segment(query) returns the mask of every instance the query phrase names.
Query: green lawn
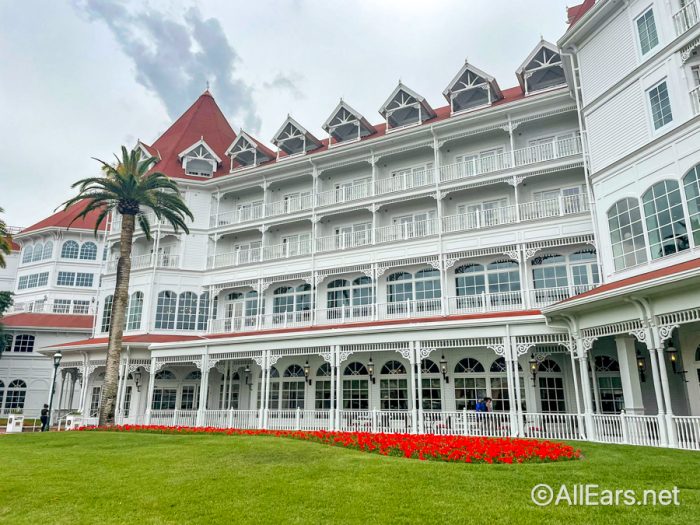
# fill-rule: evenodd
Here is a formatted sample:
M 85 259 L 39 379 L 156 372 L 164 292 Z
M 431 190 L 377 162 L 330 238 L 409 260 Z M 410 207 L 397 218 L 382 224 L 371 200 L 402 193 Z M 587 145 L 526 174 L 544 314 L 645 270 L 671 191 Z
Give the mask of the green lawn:
M 381 456 L 284 438 L 211 435 L 184 436 L 125 433 L 49 433 L 0 436 L 0 461 L 3 471 L 0 486 L 0 522 L 5 523 L 363 523 L 563 523 L 693 523 L 700 517 L 700 453 L 632 447 L 579 444 L 585 458 L 579 461 L 522 465 L 477 465 L 440 463 Z M 610 489 L 647 489 L 680 488 L 680 507 L 536 507 L 530 500 L 530 490 L 536 483 L 547 483 L 558 488 L 561 483 L 596 483 Z

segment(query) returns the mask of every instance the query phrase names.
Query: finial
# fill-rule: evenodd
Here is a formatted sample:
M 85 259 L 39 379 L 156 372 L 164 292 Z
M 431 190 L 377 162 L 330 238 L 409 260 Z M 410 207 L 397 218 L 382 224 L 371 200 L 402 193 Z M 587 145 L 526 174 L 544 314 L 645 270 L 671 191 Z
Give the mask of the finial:
M 208 79 L 206 82 L 206 90 L 209 91 L 210 87 L 210 83 Z

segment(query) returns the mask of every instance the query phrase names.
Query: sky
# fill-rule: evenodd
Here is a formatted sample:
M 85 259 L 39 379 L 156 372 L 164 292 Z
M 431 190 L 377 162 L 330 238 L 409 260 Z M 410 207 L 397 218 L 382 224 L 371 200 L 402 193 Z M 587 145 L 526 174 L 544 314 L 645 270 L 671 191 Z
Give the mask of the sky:
M 132 147 L 138 139 L 151 144 L 208 86 L 236 132 L 242 128 L 268 144 L 288 113 L 319 138 L 326 136 L 320 128 L 341 97 L 373 123 L 382 122 L 378 110 L 399 80 L 428 99 L 434 108 L 447 104 L 441 93 L 466 60 L 495 77 L 502 89 L 517 85 L 514 72 L 542 37 L 554 43 L 565 32 L 565 6 L 576 0 L 429 0 L 258 0 L 254 2 L 233 0 L 139 0 L 0 0 L 0 202 L 7 224 L 26 227 L 46 217 L 73 193 L 71 182 L 98 174 L 98 164 L 92 157 L 110 160 L 123 144 Z

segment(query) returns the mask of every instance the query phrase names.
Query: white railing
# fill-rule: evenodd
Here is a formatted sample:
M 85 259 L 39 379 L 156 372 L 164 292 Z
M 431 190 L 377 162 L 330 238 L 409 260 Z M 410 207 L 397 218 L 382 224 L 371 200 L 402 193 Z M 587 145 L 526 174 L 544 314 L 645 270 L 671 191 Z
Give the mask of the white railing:
M 424 237 L 438 234 L 439 230 L 439 224 L 437 219 L 428 219 L 428 220 L 405 223 L 376 228 L 375 233 L 375 241 L 377 244 L 381 243 L 398 241 Z
M 298 410 L 297 414 L 296 429 L 305 431 L 326 430 L 331 430 L 331 410 Z
M 208 268 L 216 268 L 230 266 L 236 266 L 244 264 L 256 263 L 261 261 L 262 249 L 259 247 L 254 248 L 237 250 L 236 251 L 213 255 L 208 257 Z
M 455 297 L 448 297 L 448 312 L 451 314 L 464 314 L 484 312 L 505 311 L 522 309 L 525 304 L 522 291 L 513 291 L 509 292 L 485 293 L 471 295 L 467 295 Z
M 306 255 L 311 254 L 312 248 L 311 240 L 296 241 L 265 246 L 263 248 L 263 260 L 271 260 Z
M 673 17 L 673 21 L 677 37 L 684 33 L 697 24 L 700 20 L 700 9 L 697 0 L 688 0 L 688 2 L 685 6 L 674 13 Z
M 700 85 L 690 91 L 691 103 L 694 115 L 700 114 Z
M 6 315 L 16 313 L 42 313 L 63 314 L 86 315 L 94 314 L 95 310 L 94 306 L 89 299 L 85 299 L 87 304 L 75 304 L 75 301 L 80 301 L 80 299 L 68 300 L 68 304 L 53 300 L 25 302 L 15 303 L 7 310 Z
M 497 208 L 462 214 L 447 216 L 443 218 L 443 232 L 447 233 L 457 231 L 476 229 L 487 227 L 493 227 L 504 224 L 508 224 L 516 222 L 515 206 L 506 206 Z
M 179 255 L 164 254 L 160 253 L 155 256 L 155 261 L 158 268 L 178 268 L 180 259 Z M 154 254 L 142 254 L 142 255 L 131 256 L 131 269 L 136 270 L 153 267 L 154 261 Z M 116 272 L 118 261 L 118 259 L 112 259 L 107 262 L 106 267 L 106 273 L 111 273 Z
M 583 433 L 580 427 L 580 417 L 576 414 L 552 413 L 525 413 L 523 416 L 523 436 L 528 437 L 542 439 L 571 440 L 583 439 Z
M 445 435 L 455 435 L 464 434 L 464 426 L 465 418 L 463 412 L 451 411 L 424 411 L 422 415 L 422 432 L 426 434 Z
M 435 183 L 435 170 L 433 168 L 412 172 L 403 172 L 387 178 L 379 179 L 375 181 L 375 194 L 379 195 L 424 187 Z
M 592 415 L 596 440 L 605 443 L 624 443 L 626 437 L 623 431 L 623 425 L 620 415 L 610 414 L 594 414 Z
M 235 210 L 231 210 L 220 212 L 218 215 L 214 214 L 210 216 L 210 227 L 216 227 L 242 223 L 250 221 L 262 219 L 265 215 L 265 211 L 263 203 L 249 206 L 245 206 Z
M 112 223 L 112 233 L 115 233 L 121 230 L 122 220 L 122 214 L 116 213 L 113 218 Z M 150 211 L 144 214 L 153 232 L 158 223 L 158 220 L 154 212 Z M 141 232 L 137 216 L 135 223 L 135 232 Z M 165 224 L 165 221 L 161 221 L 162 224 Z
M 287 199 L 269 203 L 264 205 L 264 216 L 272 216 L 281 215 L 289 213 L 294 213 L 312 208 L 313 202 L 313 198 L 311 194 L 293 197 Z
M 345 202 L 357 200 L 372 196 L 371 186 L 371 182 L 364 182 L 362 183 L 345 186 L 332 190 L 320 192 L 317 196 L 317 206 L 324 206 L 336 204 L 340 204 Z
M 700 451 L 700 416 L 673 416 L 673 422 L 675 426 L 676 434 L 679 448 L 690 450 L 696 450 Z
M 597 286 L 596 284 L 580 285 L 573 285 L 551 288 L 538 289 L 530 290 L 530 303 L 532 307 L 544 307 L 574 296 L 588 291 Z
M 510 152 L 498 153 L 500 154 L 486 156 L 482 158 L 473 158 L 466 161 L 440 166 L 440 181 L 447 182 L 477 176 L 507 169 L 511 167 L 512 161 Z
M 336 424 L 338 430 L 346 432 L 372 432 L 374 419 L 372 410 L 340 410 L 338 416 L 338 420 Z
M 365 246 L 372 244 L 372 230 L 366 230 L 344 233 L 328 236 L 318 237 L 316 240 L 316 252 L 325 252 L 348 249 Z
M 627 432 L 626 444 L 648 446 L 660 446 L 660 429 L 658 416 L 636 415 L 625 415 L 622 419 L 625 425 Z

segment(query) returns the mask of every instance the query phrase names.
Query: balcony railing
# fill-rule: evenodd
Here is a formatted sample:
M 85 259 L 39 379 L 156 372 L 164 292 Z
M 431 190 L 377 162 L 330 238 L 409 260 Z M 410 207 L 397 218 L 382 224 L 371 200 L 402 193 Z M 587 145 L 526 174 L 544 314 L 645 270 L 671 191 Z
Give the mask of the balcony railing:
M 687 4 L 673 15 L 673 21 L 676 32 L 676 36 L 680 36 L 686 32 L 700 21 L 700 7 L 697 0 L 689 0 Z
M 372 186 L 370 181 L 361 183 L 345 186 L 332 190 L 318 193 L 317 198 L 317 206 L 324 206 L 336 204 L 340 204 L 345 202 L 357 200 L 372 196 Z
M 494 227 L 499 225 L 513 223 L 517 221 L 515 210 L 515 205 L 491 209 L 443 217 L 443 231 L 444 233 L 490 227 Z
M 180 260 L 179 255 L 159 254 L 154 257 L 154 254 L 145 254 L 141 255 L 132 256 L 131 261 L 131 269 L 136 270 L 153 267 L 154 263 L 159 268 L 178 268 Z M 106 273 L 111 273 L 116 272 L 118 261 L 118 259 L 113 259 L 108 261 L 106 267 Z
M 81 300 L 78 299 L 74 300 L 41 300 L 15 303 L 8 309 L 7 314 L 20 313 L 44 313 L 61 314 L 84 315 L 91 315 L 95 313 L 95 309 L 90 299 Z
M 693 90 L 690 91 L 691 103 L 694 115 L 700 114 L 700 86 L 696 86 Z
M 432 168 L 408 172 L 400 173 L 388 178 L 380 179 L 375 181 L 375 194 L 379 195 L 414 189 L 430 185 L 434 185 L 435 181 L 435 170 Z
M 367 230 L 343 233 L 329 236 L 320 237 L 316 239 L 316 252 L 325 252 L 349 249 L 360 247 L 372 244 L 373 235 L 372 229 Z
M 115 213 L 112 222 L 112 233 L 115 233 L 121 230 L 122 220 L 122 215 L 118 213 Z M 147 219 L 152 230 L 154 230 L 158 224 L 158 220 L 154 212 L 147 212 L 145 215 L 146 219 Z M 137 233 L 140 229 L 137 218 L 135 226 Z
M 280 259 L 311 254 L 312 250 L 312 243 L 310 239 L 308 240 L 290 242 L 266 246 L 263 247 L 263 260 L 269 260 Z

